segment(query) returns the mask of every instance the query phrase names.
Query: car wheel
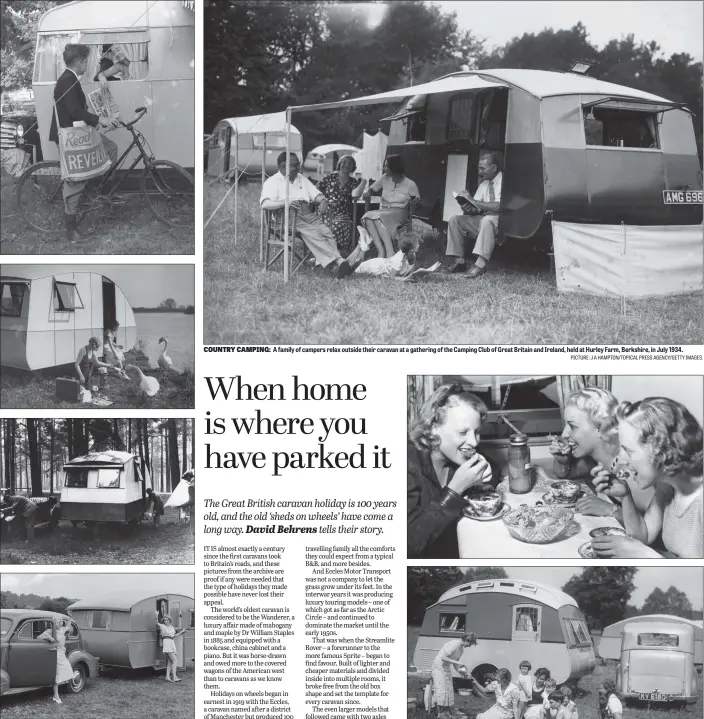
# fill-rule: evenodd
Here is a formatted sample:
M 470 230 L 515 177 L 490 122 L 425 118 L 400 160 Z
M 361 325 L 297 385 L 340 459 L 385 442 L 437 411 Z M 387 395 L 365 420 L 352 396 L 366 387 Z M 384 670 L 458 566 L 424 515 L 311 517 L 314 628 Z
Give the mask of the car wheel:
M 73 678 L 68 684 L 68 691 L 74 694 L 80 693 L 85 688 L 87 677 L 85 668 L 83 664 L 77 664 L 73 669 Z

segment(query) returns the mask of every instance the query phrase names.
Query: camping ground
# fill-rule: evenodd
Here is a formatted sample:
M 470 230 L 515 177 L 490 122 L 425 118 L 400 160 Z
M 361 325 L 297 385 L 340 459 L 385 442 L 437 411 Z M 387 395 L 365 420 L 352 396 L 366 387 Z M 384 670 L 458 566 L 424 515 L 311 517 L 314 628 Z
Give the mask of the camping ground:
M 215 211 L 231 187 L 215 182 L 204 186 L 204 220 L 214 215 L 204 231 L 204 342 L 220 344 L 640 344 L 646 337 L 649 344 L 702 344 L 702 294 L 625 300 L 557 292 L 548 257 L 518 254 L 509 240 L 487 274 L 474 282 L 457 275 L 412 284 L 375 277 L 352 277 L 342 282 L 319 270 L 301 269 L 284 285 L 281 263 L 266 273 L 259 261 L 259 183 L 240 185 L 238 245 L 234 247 L 234 190 Z M 418 258 L 425 267 L 440 258 L 442 249 L 426 241 L 430 234 L 425 226 L 424 247 Z M 414 229 L 422 230 L 422 223 L 414 222 Z
M 610 662 L 604 665 L 597 664 L 593 673 L 582 678 L 578 683 L 579 693 L 573 696 L 580 719 L 600 719 L 597 709 L 599 687 L 602 681 L 609 678 L 615 679 L 617 663 Z M 645 703 L 626 707 L 624 711 L 624 719 L 638 719 L 647 717 L 647 719 L 693 719 L 701 716 L 704 709 L 703 695 L 704 691 L 702 673 L 697 676 L 698 698 L 697 703 L 686 708 L 658 706 L 648 707 Z M 428 680 L 415 676 L 408 676 L 408 699 L 417 699 L 415 707 L 409 706 L 407 713 L 408 719 L 427 719 L 431 716 L 423 708 L 423 689 Z M 493 700 L 472 695 L 462 696 L 455 694 L 456 707 L 473 717 L 493 705 Z M 413 653 L 420 629 L 416 627 L 407 627 L 407 664 L 411 666 Z M 516 671 L 520 658 L 516 657 L 515 666 L 511 670 Z
M 61 694 L 63 705 L 57 708 L 51 698 L 52 692 L 51 687 L 33 692 L 4 698 L 2 702 L 2 719 L 55 719 L 60 715 L 78 719 L 124 719 L 138 716 L 153 719 L 193 719 L 195 708 L 195 672 L 193 662 L 188 662 L 187 670 L 179 670 L 179 676 L 183 681 L 176 684 L 164 681 L 164 672 L 156 673 L 150 671 L 104 670 L 98 679 L 88 681 L 86 688 L 79 694 Z

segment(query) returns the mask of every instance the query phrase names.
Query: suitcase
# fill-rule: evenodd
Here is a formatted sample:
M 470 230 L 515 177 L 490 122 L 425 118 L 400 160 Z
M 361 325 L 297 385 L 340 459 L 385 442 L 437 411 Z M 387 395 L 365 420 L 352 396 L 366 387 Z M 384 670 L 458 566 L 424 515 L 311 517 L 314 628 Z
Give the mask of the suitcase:
M 57 378 L 56 383 L 56 395 L 58 399 L 75 402 L 79 402 L 81 398 L 81 384 L 77 379 L 67 378 Z

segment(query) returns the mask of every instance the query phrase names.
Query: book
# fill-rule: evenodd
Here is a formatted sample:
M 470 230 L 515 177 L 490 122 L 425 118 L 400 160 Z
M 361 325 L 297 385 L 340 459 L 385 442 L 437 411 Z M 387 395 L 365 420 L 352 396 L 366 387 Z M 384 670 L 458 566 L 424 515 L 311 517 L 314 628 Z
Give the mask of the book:
M 453 196 L 463 209 L 468 205 L 473 207 L 478 210 L 480 210 L 474 199 L 466 190 L 462 190 L 462 191 L 458 193 L 453 191 Z

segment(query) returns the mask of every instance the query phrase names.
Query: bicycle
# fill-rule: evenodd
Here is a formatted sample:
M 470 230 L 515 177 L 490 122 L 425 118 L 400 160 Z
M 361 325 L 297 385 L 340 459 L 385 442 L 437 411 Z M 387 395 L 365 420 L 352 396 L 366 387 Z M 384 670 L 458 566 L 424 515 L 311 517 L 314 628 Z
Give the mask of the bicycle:
M 138 164 L 142 162 L 141 192 L 152 211 L 161 222 L 173 227 L 194 228 L 194 178 L 182 167 L 172 161 L 155 159 L 145 138 L 134 126 L 148 112 L 144 106 L 135 109 L 136 117 L 129 123 L 119 122 L 120 126 L 131 131 L 132 142 L 106 174 L 88 182 L 78 210 L 78 221 L 84 219 L 88 214 L 120 204 L 122 200 L 116 197 L 118 191 L 133 174 Z M 17 200 L 20 214 L 32 227 L 43 232 L 51 232 L 62 226 L 64 209 L 60 161 L 42 161 L 33 165 L 24 172 L 17 183 Z M 125 173 L 109 188 L 110 181 L 122 167 L 126 156 L 136 147 L 139 153 Z

